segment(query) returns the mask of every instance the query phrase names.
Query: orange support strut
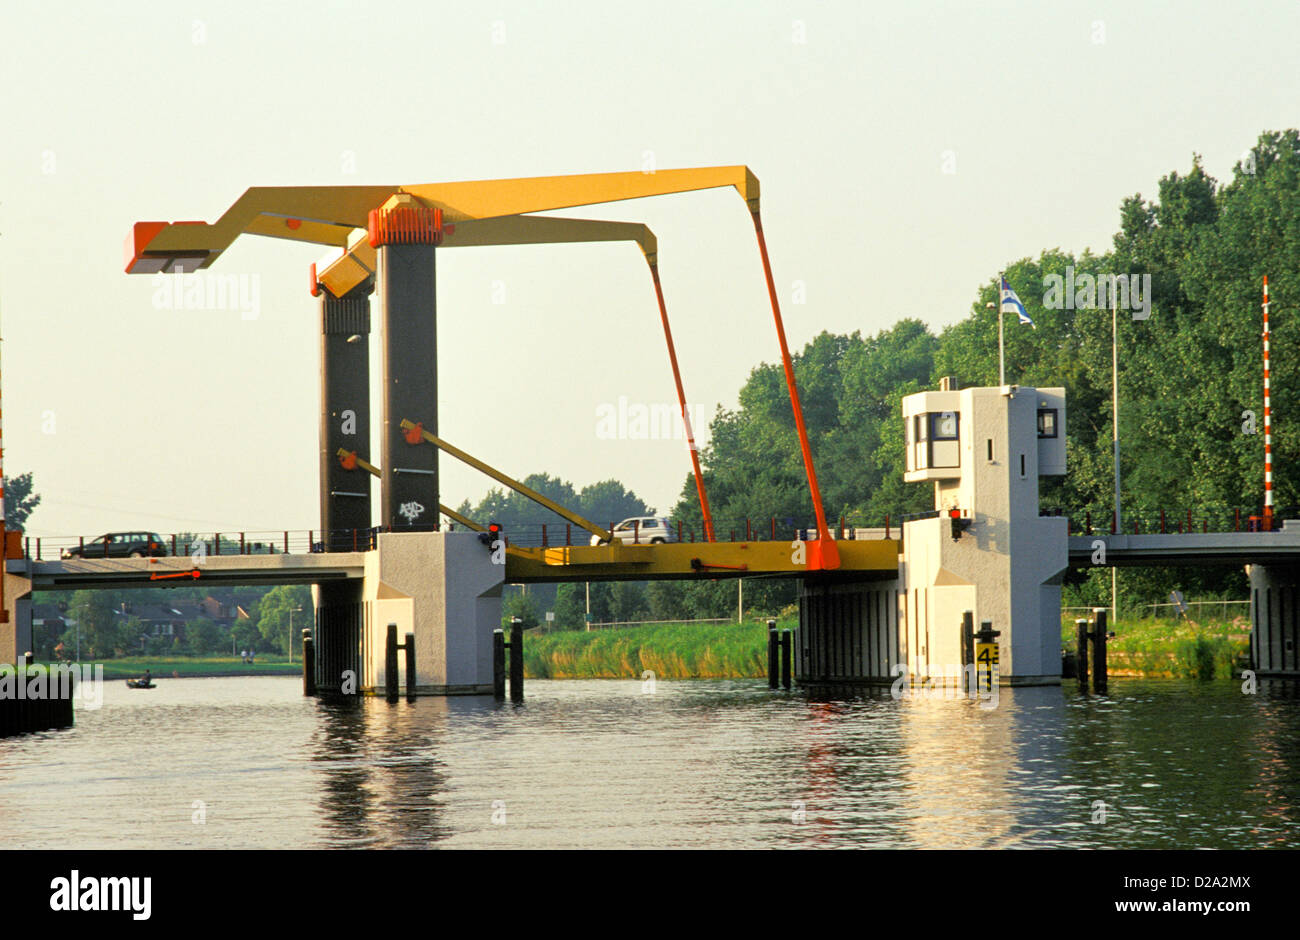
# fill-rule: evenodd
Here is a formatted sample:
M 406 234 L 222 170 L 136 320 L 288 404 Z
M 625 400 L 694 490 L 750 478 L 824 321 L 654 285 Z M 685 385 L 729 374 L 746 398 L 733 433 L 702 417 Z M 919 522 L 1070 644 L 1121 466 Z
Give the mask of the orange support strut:
M 702 512 L 706 541 L 715 542 L 713 522 L 704 484 L 691 422 L 688 413 L 688 409 L 666 310 L 666 306 L 656 263 L 651 262 L 649 266 L 654 284 L 681 411 Z
M 783 360 L 783 364 L 791 400 L 793 413 L 818 527 L 818 540 L 809 544 L 808 566 L 810 570 L 825 570 L 838 568 L 840 564 L 837 548 L 828 528 L 796 384 L 794 372 L 779 307 L 759 212 L 755 209 L 752 214 Z

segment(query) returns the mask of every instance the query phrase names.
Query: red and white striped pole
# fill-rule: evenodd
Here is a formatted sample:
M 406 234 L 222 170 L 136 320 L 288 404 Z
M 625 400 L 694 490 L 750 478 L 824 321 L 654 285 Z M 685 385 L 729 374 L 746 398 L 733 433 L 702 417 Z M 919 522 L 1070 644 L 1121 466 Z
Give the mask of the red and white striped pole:
M 1271 531 L 1273 510 L 1273 486 L 1270 387 L 1270 346 L 1268 278 L 1266 274 L 1263 279 L 1263 335 L 1264 435 L 1265 457 L 1263 527 L 1265 531 Z
M 2 412 L 0 412 L 0 622 L 9 622 L 8 609 L 5 602 L 4 583 L 5 571 L 7 567 L 7 547 L 6 516 L 4 506 L 3 447 L 2 432 Z M 19 656 L 22 652 L 16 652 L 15 657 Z

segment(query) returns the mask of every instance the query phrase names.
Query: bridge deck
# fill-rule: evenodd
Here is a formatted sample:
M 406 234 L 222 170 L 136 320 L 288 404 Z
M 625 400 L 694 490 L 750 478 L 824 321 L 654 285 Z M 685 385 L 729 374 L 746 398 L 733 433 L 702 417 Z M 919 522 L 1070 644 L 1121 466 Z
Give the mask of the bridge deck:
M 510 583 L 586 581 L 710 579 L 765 576 L 800 576 L 812 574 L 789 541 L 769 541 L 554 547 L 550 548 L 510 546 L 506 551 L 505 580 Z M 309 584 L 341 579 L 363 578 L 365 552 L 338 552 L 334 553 L 208 556 L 197 566 L 187 556 L 137 559 L 66 559 L 58 561 L 9 560 L 6 571 L 31 579 L 34 590 L 160 587 L 211 583 L 256 585 Z M 842 566 L 822 577 L 863 579 L 896 577 L 900 542 L 882 539 L 837 541 Z
M 61 590 L 156 587 L 219 583 L 253 585 L 309 584 L 364 576 L 364 552 L 339 553 L 209 556 L 199 565 L 194 565 L 188 556 L 138 559 L 69 559 L 39 562 L 20 559 L 7 561 L 7 570 L 11 574 L 31 578 L 33 590 Z M 194 570 L 200 574 L 196 580 L 193 576 Z
M 1069 557 L 1071 565 L 1078 567 L 1097 566 L 1239 565 L 1254 564 L 1300 563 L 1300 520 L 1287 520 L 1280 530 L 1269 532 L 1241 532 L 1129 535 L 1095 535 L 1073 536 L 1069 537 Z M 1099 541 L 1105 548 L 1104 560 L 1093 561 Z
M 809 575 L 807 566 L 798 562 L 788 541 L 551 547 L 510 546 L 507 551 L 505 581 L 512 583 L 584 581 L 715 579 L 740 577 Z M 63 590 L 180 585 L 194 582 L 255 585 L 304 584 L 363 577 L 365 552 L 211 556 L 195 567 L 187 556 L 146 559 L 66 559 L 59 561 L 8 560 L 7 572 L 32 579 L 35 590 Z M 1300 563 L 1300 520 L 1288 520 L 1279 531 L 1175 534 L 1069 536 L 1069 559 L 1072 566 L 1230 565 Z M 823 575 L 829 578 L 882 579 L 897 575 L 900 541 L 893 539 L 837 540 L 842 567 Z M 1094 561 L 1099 543 L 1105 547 L 1105 559 Z
M 506 553 L 506 580 L 511 583 L 530 582 L 709 579 L 766 576 L 809 576 L 807 562 L 799 558 L 791 542 L 781 540 L 757 542 L 674 543 L 654 545 L 633 545 L 581 546 L 548 548 L 511 546 Z M 823 577 L 864 579 L 896 577 L 898 571 L 899 541 L 884 538 L 865 540 L 843 540 L 835 542 L 842 562 L 837 570 L 820 573 Z

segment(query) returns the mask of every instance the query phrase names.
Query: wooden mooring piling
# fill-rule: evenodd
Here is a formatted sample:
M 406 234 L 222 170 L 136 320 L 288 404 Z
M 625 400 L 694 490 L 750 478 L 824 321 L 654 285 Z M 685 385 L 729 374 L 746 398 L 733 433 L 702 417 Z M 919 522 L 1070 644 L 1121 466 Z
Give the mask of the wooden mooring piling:
M 73 697 L 75 693 L 75 681 L 74 667 L 34 665 L 29 652 L 21 665 L 0 664 L 0 738 L 21 734 L 72 727 L 74 723 Z

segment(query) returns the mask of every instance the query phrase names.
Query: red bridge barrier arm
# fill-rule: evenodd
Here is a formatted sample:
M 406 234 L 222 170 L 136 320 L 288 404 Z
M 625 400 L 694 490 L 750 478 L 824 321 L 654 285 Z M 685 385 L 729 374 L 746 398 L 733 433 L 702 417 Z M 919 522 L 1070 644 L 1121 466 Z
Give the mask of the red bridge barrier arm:
M 703 479 L 695 440 L 669 323 L 660 279 L 656 263 L 650 261 L 649 266 L 653 281 L 680 407 L 684 427 L 687 439 L 697 491 L 700 502 L 706 541 L 711 542 L 715 541 L 713 522 Z

